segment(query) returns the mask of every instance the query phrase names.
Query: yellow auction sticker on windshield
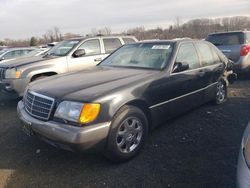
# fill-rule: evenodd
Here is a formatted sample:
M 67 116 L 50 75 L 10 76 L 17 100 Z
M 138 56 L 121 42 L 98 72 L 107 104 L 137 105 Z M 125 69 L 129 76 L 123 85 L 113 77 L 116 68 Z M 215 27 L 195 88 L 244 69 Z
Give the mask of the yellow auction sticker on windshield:
M 165 48 L 165 50 L 170 48 L 170 45 L 155 45 L 151 48 L 154 49 L 164 50 Z

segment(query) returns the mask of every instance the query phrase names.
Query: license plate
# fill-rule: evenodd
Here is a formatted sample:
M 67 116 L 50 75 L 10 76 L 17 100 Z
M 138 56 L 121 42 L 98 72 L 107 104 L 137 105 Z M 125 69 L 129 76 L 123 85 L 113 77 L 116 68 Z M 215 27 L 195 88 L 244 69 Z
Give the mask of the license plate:
M 31 127 L 31 124 L 28 124 L 24 123 L 23 126 L 23 130 L 26 135 L 31 136 L 34 134 Z

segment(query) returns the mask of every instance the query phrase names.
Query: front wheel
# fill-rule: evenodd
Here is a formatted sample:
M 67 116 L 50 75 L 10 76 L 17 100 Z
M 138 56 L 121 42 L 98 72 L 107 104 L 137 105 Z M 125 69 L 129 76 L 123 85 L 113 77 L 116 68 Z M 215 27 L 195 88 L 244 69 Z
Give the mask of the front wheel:
M 128 160 L 136 156 L 144 144 L 148 133 L 148 122 L 146 117 L 142 110 L 134 106 L 124 106 L 116 115 L 112 123 L 105 154 L 109 159 L 116 162 L 120 162 Z
M 226 102 L 227 98 L 227 86 L 225 82 L 221 80 L 219 81 L 218 82 L 216 88 L 216 94 L 215 103 L 217 104 L 221 104 L 225 102 Z

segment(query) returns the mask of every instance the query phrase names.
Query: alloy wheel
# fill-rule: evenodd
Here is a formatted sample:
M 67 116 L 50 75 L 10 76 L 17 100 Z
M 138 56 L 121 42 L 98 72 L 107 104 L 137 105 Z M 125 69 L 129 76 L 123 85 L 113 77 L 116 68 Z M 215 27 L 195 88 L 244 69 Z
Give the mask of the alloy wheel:
M 117 133 L 116 139 L 116 143 L 118 147 L 119 150 L 123 153 L 129 153 L 135 150 L 140 144 L 142 139 L 143 131 L 142 123 L 138 118 L 134 117 L 129 117 L 123 121 L 120 126 Z
M 220 81 L 217 85 L 217 89 L 216 98 L 219 103 L 223 102 L 225 100 L 226 96 L 226 88 L 224 83 Z

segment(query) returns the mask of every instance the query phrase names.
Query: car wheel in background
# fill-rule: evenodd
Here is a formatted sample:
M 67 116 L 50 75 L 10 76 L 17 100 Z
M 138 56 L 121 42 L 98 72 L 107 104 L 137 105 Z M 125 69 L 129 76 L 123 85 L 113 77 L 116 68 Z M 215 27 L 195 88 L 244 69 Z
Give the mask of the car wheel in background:
M 144 144 L 148 133 L 148 122 L 147 118 L 143 112 L 143 111 L 138 108 L 134 106 L 123 106 L 118 112 L 115 116 L 112 123 L 105 153 L 106 157 L 113 161 L 118 162 L 126 161 L 136 156 Z

